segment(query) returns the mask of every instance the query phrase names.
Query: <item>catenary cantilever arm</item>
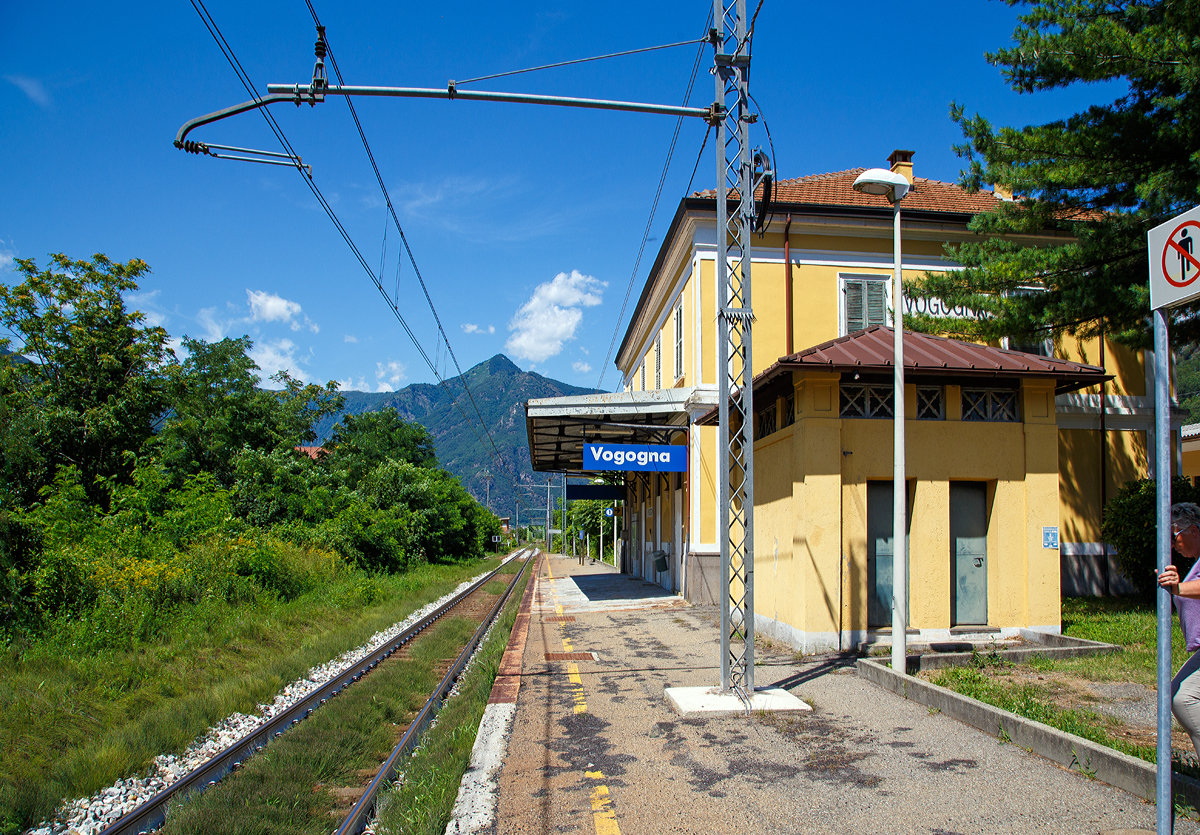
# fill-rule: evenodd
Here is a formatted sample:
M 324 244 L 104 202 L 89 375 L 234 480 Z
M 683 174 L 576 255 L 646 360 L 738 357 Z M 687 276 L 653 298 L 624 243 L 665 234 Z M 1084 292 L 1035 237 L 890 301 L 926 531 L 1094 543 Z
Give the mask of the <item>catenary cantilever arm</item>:
M 331 85 L 317 88 L 315 97 L 313 88 L 306 84 L 268 84 L 268 93 L 283 95 L 284 99 L 299 103 L 316 103 L 326 96 L 341 95 L 474 100 L 549 105 L 697 117 L 712 121 L 713 107 L 698 108 L 635 102 L 515 93 L 459 90 L 452 80 L 446 88 L 417 88 Z
M 281 102 L 296 102 L 294 95 L 268 95 L 257 99 L 232 106 L 188 121 L 180 128 L 174 141 L 174 147 L 183 148 L 187 136 L 194 128 L 271 104 Z

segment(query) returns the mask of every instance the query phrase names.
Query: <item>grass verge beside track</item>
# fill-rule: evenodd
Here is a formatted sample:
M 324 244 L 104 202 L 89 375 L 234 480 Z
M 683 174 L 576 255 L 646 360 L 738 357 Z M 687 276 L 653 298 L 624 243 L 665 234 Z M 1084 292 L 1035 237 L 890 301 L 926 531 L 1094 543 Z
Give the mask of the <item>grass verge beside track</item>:
M 413 643 L 409 657 L 386 660 L 376 670 L 329 703 L 212 789 L 171 809 L 161 834 L 199 833 L 214 835 L 251 832 L 267 835 L 302 833 L 324 835 L 335 828 L 400 738 L 408 724 L 441 678 L 444 662 L 455 657 L 478 625 L 458 617 L 438 624 Z M 433 731 L 456 724 L 455 714 L 446 712 L 459 701 L 457 697 L 448 703 Z M 492 630 L 493 640 L 499 632 L 501 654 L 512 620 L 510 616 L 506 627 Z M 485 701 L 499 656 L 486 679 Z M 475 731 L 472 726 L 467 747 L 468 758 Z M 477 677 L 478 664 L 474 664 L 470 676 Z
M 319 589 L 287 602 L 264 597 L 235 606 L 219 600 L 197 605 L 159 639 L 120 651 L 77 653 L 69 646 L 34 647 L 20 658 L 0 657 L 0 746 L 5 752 L 0 767 L 0 833 L 17 832 L 50 816 L 62 801 L 89 795 L 122 777 L 143 771 L 157 754 L 180 752 L 205 730 L 234 712 L 254 713 L 258 703 L 269 702 L 283 685 L 304 675 L 312 666 L 331 660 L 496 563 L 477 560 L 458 564 L 423 566 L 403 575 L 375 576 L 347 572 Z

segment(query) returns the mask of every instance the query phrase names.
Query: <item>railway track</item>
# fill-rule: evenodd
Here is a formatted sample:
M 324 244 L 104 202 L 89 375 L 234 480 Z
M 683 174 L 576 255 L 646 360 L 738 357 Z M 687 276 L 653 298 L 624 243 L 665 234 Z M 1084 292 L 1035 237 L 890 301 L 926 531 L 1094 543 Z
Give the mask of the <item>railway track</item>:
M 169 806 L 192 794 L 204 791 L 238 768 L 252 756 L 375 669 L 383 661 L 405 650 L 416 637 L 447 615 L 462 607 L 500 572 L 500 566 L 465 590 L 284 711 L 236 741 L 101 831 L 100 835 L 140 835 L 155 830 L 163 824 Z M 390 782 L 403 755 L 415 747 L 422 733 L 432 720 L 483 637 L 504 606 L 526 569 L 538 553 L 536 549 L 521 549 L 511 559 L 525 558 L 525 565 L 518 571 L 447 672 L 425 705 L 412 722 L 393 752 L 337 832 L 360 833 L 374 809 L 378 792 Z

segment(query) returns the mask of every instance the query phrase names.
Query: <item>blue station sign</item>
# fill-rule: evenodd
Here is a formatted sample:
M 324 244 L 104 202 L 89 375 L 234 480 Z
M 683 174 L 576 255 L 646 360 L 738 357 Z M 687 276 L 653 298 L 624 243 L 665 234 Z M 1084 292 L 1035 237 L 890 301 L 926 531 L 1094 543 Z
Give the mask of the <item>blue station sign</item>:
M 583 470 L 615 471 L 687 472 L 687 446 L 677 445 L 590 444 L 589 444 L 585 444 L 583 456 Z

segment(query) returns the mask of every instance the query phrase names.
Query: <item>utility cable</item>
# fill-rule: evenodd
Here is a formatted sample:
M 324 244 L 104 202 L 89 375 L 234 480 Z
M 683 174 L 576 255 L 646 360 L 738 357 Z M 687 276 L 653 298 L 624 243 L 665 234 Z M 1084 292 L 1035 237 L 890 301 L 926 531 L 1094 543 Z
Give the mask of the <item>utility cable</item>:
M 523 69 L 503 72 L 454 82 L 456 86 L 475 82 L 531 72 L 612 58 L 625 56 L 688 45 L 707 42 L 707 38 L 692 40 L 636 49 L 586 58 L 576 59 Z
M 605 358 L 601 366 L 601 372 L 596 388 L 602 390 L 608 364 L 612 358 L 616 342 L 638 272 L 659 203 L 683 122 L 683 117 L 679 116 L 663 167 L 632 271 L 624 296 L 623 302 Z M 702 44 L 697 52 L 684 100 L 683 107 L 688 106 L 694 86 L 703 52 L 703 43 L 707 43 L 707 37 L 698 41 L 690 42 Z M 704 26 L 706 30 L 712 19 L 711 10 Z
M 367 155 L 391 216 L 408 256 L 449 355 L 453 362 L 464 391 L 471 403 L 492 449 L 494 462 L 503 470 L 509 471 L 510 467 L 506 466 L 464 375 L 436 309 L 399 220 L 378 166 L 351 98 L 347 95 L 346 100 L 362 144 Z M 344 85 L 344 81 L 331 47 L 325 34 L 325 28 L 321 23 L 311 0 L 306 0 L 306 4 L 324 42 L 328 58 L 340 85 Z
M 427 365 L 451 399 L 453 405 L 475 432 L 477 439 L 482 440 L 475 429 L 474 424 L 458 404 L 450 389 L 396 305 L 391 300 L 381 281 L 376 275 L 320 190 L 310 175 L 306 175 L 303 169 L 297 165 L 303 179 L 347 244 L 393 313 Z M 247 91 L 257 103 L 261 100 L 248 76 L 202 0 L 190 0 L 209 32 Z M 266 107 L 257 108 L 285 150 L 294 157 L 299 158 L 273 116 Z

